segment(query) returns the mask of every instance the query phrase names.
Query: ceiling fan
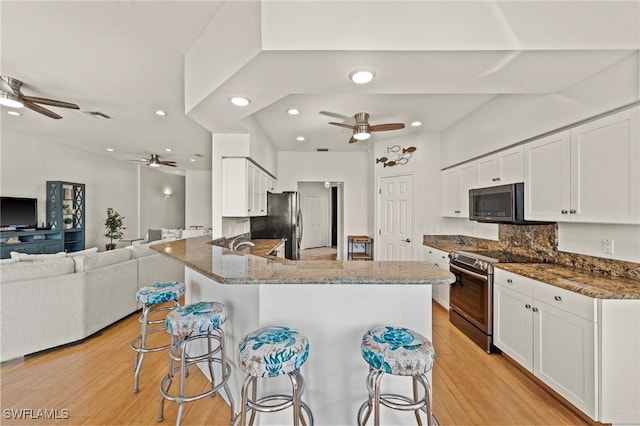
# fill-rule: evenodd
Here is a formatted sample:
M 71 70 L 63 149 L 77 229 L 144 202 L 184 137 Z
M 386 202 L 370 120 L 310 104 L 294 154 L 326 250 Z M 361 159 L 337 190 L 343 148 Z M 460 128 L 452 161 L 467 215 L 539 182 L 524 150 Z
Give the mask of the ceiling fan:
M 374 125 L 370 125 L 368 121 L 369 117 L 369 114 L 365 112 L 354 114 L 355 121 L 355 125 L 333 122 L 329 122 L 329 124 L 352 129 L 353 130 L 353 134 L 348 143 L 353 143 L 362 140 L 370 139 L 371 132 L 403 129 L 406 126 L 402 123 L 390 123 Z
M 140 160 L 127 160 L 130 161 L 134 161 L 147 162 L 146 166 L 154 167 L 158 167 L 162 165 L 172 167 L 177 167 L 177 163 L 174 161 L 167 161 L 161 160 L 159 159 L 159 155 L 155 154 L 151 154 L 149 158 L 144 158 Z
M 10 107 L 17 108 L 27 107 L 32 110 L 54 119 L 59 119 L 63 117 L 48 109 L 41 106 L 40 104 L 57 107 L 75 109 L 80 109 L 78 105 L 71 103 L 45 98 L 29 96 L 25 96 L 21 91 L 22 82 L 11 77 L 5 76 L 0 76 L 1 89 L 0 90 L 0 104 Z

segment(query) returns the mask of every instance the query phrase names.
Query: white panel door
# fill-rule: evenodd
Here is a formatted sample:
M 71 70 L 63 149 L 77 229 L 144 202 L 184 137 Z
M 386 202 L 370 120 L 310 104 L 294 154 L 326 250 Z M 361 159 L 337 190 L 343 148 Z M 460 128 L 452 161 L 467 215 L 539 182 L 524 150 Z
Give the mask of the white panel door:
M 323 247 L 330 245 L 328 240 L 329 230 L 329 218 L 328 197 L 316 195 L 303 195 L 302 204 L 302 210 L 304 229 L 303 238 L 301 244 L 301 248 L 306 249 L 306 248 Z
M 378 236 L 379 246 L 377 251 L 378 255 L 377 260 L 390 261 L 413 260 L 413 174 L 380 178 L 379 197 L 379 227 Z

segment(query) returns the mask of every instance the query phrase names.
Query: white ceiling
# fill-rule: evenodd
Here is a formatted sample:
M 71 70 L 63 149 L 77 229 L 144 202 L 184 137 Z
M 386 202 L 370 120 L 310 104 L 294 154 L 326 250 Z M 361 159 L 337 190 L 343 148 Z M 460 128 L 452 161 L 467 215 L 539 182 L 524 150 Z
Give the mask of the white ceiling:
M 77 103 L 81 111 L 50 108 L 64 117 L 57 121 L 25 109 L 20 117 L 8 116 L 2 106 L 2 130 L 61 144 L 126 161 L 154 154 L 177 162 L 180 170 L 210 169 L 211 132 L 232 133 L 260 127 L 278 150 L 367 150 L 367 142 L 348 144 L 350 130 L 328 125 L 328 121 L 352 121 L 349 117 L 358 112 L 370 112 L 370 123 L 423 121 L 423 127 L 374 133 L 372 141 L 426 131 L 440 132 L 499 95 L 558 93 L 638 50 L 640 18 L 628 13 L 640 10 L 636 1 L 617 2 L 541 2 L 545 8 L 518 9 L 518 3 L 485 1 L 441 3 L 459 8 L 482 7 L 488 16 L 477 27 L 487 26 L 505 42 L 492 49 L 448 46 L 405 50 L 389 48 L 355 50 L 351 46 L 340 49 L 301 49 L 296 46 L 300 39 L 291 42 L 295 50 L 275 49 L 261 52 L 236 71 L 189 113 L 197 122 L 185 114 L 184 81 L 184 56 L 220 10 L 223 2 L 197 1 L 32 2 L 3 0 L 0 4 L 1 34 L 0 73 L 24 81 L 23 93 Z M 367 86 L 355 86 L 346 77 L 355 66 L 364 64 L 376 71 L 376 79 Z M 578 21 L 549 38 L 533 30 L 557 15 L 558 21 L 550 24 L 562 30 L 563 19 L 577 10 Z M 243 111 L 228 104 L 229 94 L 244 93 L 253 100 Z M 83 111 L 100 111 L 113 119 L 99 121 Z M 323 3 L 291 2 L 296 8 L 316 8 Z M 393 2 L 360 1 L 349 4 L 382 6 Z M 598 19 L 597 34 L 589 36 L 589 20 Z M 302 112 L 293 118 L 284 112 L 293 106 Z M 153 113 L 160 108 L 169 114 L 160 118 Z M 233 47 L 235 35 L 229 35 L 228 44 Z M 305 142 L 296 142 L 296 136 L 305 136 Z M 339 3 L 331 6 L 340 14 Z M 309 37 L 319 36 L 318 32 L 310 31 Z M 395 19 L 398 30 L 403 21 Z M 464 27 L 474 37 L 468 23 Z M 607 8 L 592 8 L 599 3 Z M 584 39 L 576 41 L 576 32 Z

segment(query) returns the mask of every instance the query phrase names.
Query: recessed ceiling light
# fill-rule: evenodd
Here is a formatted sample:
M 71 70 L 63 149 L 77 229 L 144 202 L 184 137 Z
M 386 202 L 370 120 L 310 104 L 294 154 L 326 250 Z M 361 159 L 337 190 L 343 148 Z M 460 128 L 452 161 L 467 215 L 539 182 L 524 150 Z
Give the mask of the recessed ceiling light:
M 193 158 L 192 158 L 188 161 L 192 162 L 196 162 L 197 160 Z
M 106 151 L 110 152 L 114 152 L 116 150 L 112 148 L 107 148 Z
M 375 73 L 371 71 L 363 70 L 358 70 L 354 71 L 349 74 L 349 78 L 355 83 L 360 84 L 365 84 L 371 81 L 375 77 Z
M 165 116 L 168 114 L 165 111 L 161 110 L 156 110 L 155 113 L 156 115 L 161 116 Z
M 251 101 L 250 99 L 238 96 L 236 96 L 230 98 L 231 103 L 237 106 L 248 106 Z
M 305 139 L 305 137 L 301 136 L 296 137 L 296 140 L 299 141 L 304 141 Z
M 19 113 L 19 112 L 11 110 L 10 110 L 6 112 L 8 113 L 7 114 L 15 116 L 20 116 L 23 115 Z
M 287 110 L 287 113 L 290 115 L 297 115 L 301 112 L 297 109 L 295 108 L 291 108 Z
M 413 121 L 410 125 L 413 127 L 418 127 L 422 125 L 422 122 L 420 121 Z
M 170 148 L 165 148 L 165 151 L 167 152 L 171 152 L 174 150 Z

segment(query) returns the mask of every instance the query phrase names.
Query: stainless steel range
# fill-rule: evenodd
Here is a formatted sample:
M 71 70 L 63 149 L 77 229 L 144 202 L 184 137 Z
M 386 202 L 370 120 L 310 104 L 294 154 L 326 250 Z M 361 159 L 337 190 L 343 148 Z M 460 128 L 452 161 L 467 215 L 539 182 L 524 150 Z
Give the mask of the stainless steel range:
M 458 328 L 488 353 L 500 352 L 493 344 L 493 264 L 498 262 L 509 263 L 529 263 L 541 261 L 526 257 L 502 252 L 486 251 L 471 252 L 463 251 L 452 251 L 450 255 L 450 271 L 456 276 L 456 281 L 451 285 L 450 298 L 450 321 Z

